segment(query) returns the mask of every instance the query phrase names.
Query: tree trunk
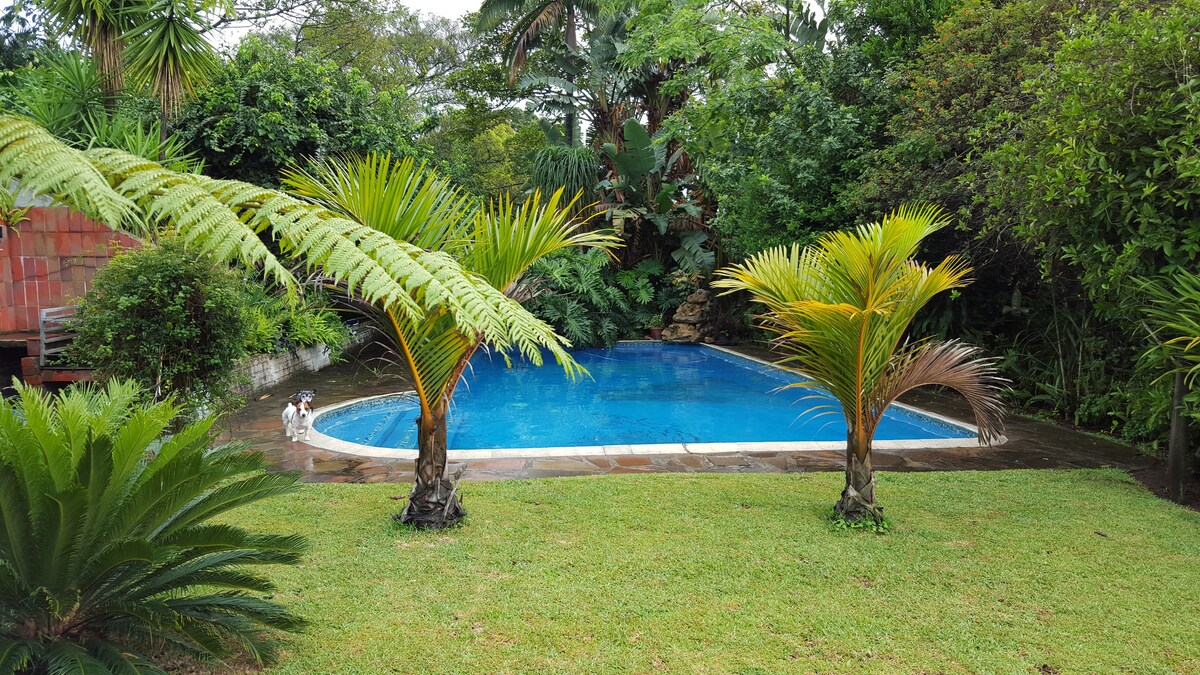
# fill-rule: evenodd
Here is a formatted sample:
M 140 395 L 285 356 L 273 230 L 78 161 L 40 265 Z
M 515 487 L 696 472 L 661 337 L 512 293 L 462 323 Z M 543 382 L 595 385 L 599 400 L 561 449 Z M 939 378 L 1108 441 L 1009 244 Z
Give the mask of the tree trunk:
M 875 504 L 875 484 L 871 459 L 871 443 L 862 433 L 851 430 L 847 440 L 847 463 L 845 487 L 835 510 L 837 516 L 849 521 L 858 521 L 869 518 L 877 522 L 882 521 L 882 509 Z
M 568 2 L 566 6 L 565 31 L 565 44 L 570 55 L 574 55 L 577 45 L 576 27 L 575 22 L 576 11 L 572 2 Z M 565 114 L 565 132 L 564 137 L 568 147 L 574 147 L 576 140 L 577 113 L 573 108 Z M 567 81 L 574 83 L 574 74 L 567 72 L 566 77 Z
M 117 27 L 110 24 L 101 24 L 92 30 L 89 45 L 98 70 L 102 76 L 101 87 L 105 97 L 105 105 L 111 108 L 117 106 L 117 97 L 125 86 L 122 57 L 123 45 Z
M 418 457 L 416 466 L 414 486 L 405 509 L 395 517 L 399 522 L 423 529 L 442 529 L 457 524 L 466 514 L 456 492 L 456 487 L 447 474 L 447 422 L 448 402 L 443 398 L 432 411 L 423 411 L 418 420 Z
M 177 114 L 183 103 L 184 97 L 184 92 L 182 80 L 182 73 L 178 66 L 165 65 L 160 68 L 156 81 L 158 91 L 160 98 L 160 140 L 165 142 L 169 135 L 168 128 L 171 119 Z M 165 158 L 160 156 L 160 160 Z
M 1187 444 L 1187 421 L 1183 415 L 1184 399 L 1187 393 L 1185 373 L 1177 372 L 1174 376 L 1174 389 L 1171 409 L 1169 442 L 1168 447 L 1166 484 L 1168 499 L 1177 502 L 1181 502 L 1184 470 L 1185 449 Z

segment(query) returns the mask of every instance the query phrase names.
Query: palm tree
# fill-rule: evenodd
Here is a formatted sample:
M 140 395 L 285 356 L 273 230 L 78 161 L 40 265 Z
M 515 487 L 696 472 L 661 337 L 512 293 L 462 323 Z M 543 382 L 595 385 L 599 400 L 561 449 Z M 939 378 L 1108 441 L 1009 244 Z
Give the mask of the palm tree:
M 226 0 L 62 0 L 39 0 L 52 19 L 56 32 L 61 35 L 71 35 L 87 48 L 102 75 L 102 87 L 110 106 L 125 86 L 126 72 L 160 98 L 164 135 L 169 117 L 177 111 L 187 94 L 214 72 L 220 63 L 215 50 L 203 35 L 204 17 L 215 10 L 230 7 Z
M 597 0 L 484 0 L 475 23 L 480 31 L 492 30 L 507 20 L 516 20 L 507 39 L 505 58 L 510 68 L 509 76 L 510 84 L 516 82 L 518 76 L 525 68 L 529 54 L 535 49 L 544 33 L 561 27 L 564 32 L 564 43 L 570 56 L 578 49 L 578 33 L 582 25 L 596 18 L 601 11 Z M 576 143 L 576 112 L 572 109 L 566 111 L 565 130 L 566 143 L 569 147 Z M 573 81 L 575 76 L 568 72 L 564 78 L 568 81 Z
M 965 286 L 970 269 L 963 258 L 953 255 L 932 269 L 913 260 L 922 240 L 948 224 L 949 219 L 936 207 L 901 207 L 881 221 L 850 232 L 830 232 L 811 247 L 780 247 L 760 253 L 741 264 L 719 271 L 715 287 L 747 291 L 767 308 L 762 325 L 776 335 L 775 346 L 788 354 L 780 363 L 811 379 L 793 386 L 827 390 L 841 405 L 848 429 L 846 484 L 836 508 L 837 515 L 848 520 L 883 519 L 875 500 L 875 484 L 871 460 L 872 439 L 885 411 L 900 395 L 922 386 L 939 385 L 954 389 L 966 398 L 976 419 L 980 442 L 989 443 L 1000 435 L 1003 409 L 999 394 L 1001 383 L 992 360 L 978 358 L 979 349 L 957 342 L 909 338 L 907 332 L 916 313 L 939 293 Z
M 169 120 L 181 107 L 187 95 L 193 93 L 197 85 L 207 81 L 219 68 L 220 62 L 215 49 L 203 35 L 204 25 L 201 20 L 203 13 L 215 7 L 211 2 L 197 7 L 187 0 L 156 0 L 122 38 L 128 41 L 129 46 L 125 54 L 125 66 L 134 80 L 146 87 L 160 99 L 162 132 L 165 136 Z
M 213 521 L 234 508 L 295 490 L 296 475 L 265 472 L 262 453 L 248 453 L 239 445 L 212 446 L 211 419 L 195 422 L 166 437 L 180 409 L 171 403 L 139 404 L 142 393 L 132 382 L 111 382 L 102 388 L 72 388 L 55 397 L 19 384 L 17 397 L 0 404 L 0 673 L 164 673 L 139 652 L 155 644 L 200 657 L 224 657 L 238 644 L 262 662 L 273 657 L 272 630 L 297 630 L 304 622 L 270 599 L 272 584 L 253 569 L 264 564 L 296 564 L 307 545 L 301 536 L 260 534 Z
M 310 172 L 298 170 L 285 172 L 284 185 L 295 194 L 306 197 L 389 236 L 455 258 L 465 270 L 476 275 L 497 291 L 511 297 L 521 293 L 520 278 L 533 263 L 556 250 L 577 246 L 612 247 L 619 240 L 604 231 L 583 231 L 571 216 L 573 201 L 562 205 L 562 189 L 544 201 L 538 192 L 516 207 L 507 197 L 478 209 L 444 178 L 409 159 L 393 162 L 389 156 L 372 154 L 360 159 L 330 160 Z M 421 406 L 418 424 L 418 455 L 413 492 L 399 520 L 420 527 L 440 528 L 452 525 L 465 515 L 447 472 L 447 414 L 456 387 L 473 354 L 484 344 L 502 351 L 516 349 L 524 357 L 538 363 L 542 356 L 534 343 L 460 326 L 447 311 L 433 311 L 414 322 L 396 315 L 385 306 L 375 306 L 367 312 L 408 371 Z M 559 358 L 570 377 L 583 371 L 568 357 Z
M 543 33 L 558 28 L 564 29 L 564 44 L 572 53 L 578 46 L 578 32 L 582 24 L 595 18 L 600 12 L 599 3 L 594 0 L 483 0 L 475 25 L 482 31 L 492 30 L 507 20 L 516 20 L 508 41 L 506 59 L 510 67 L 510 81 L 515 81 L 517 76 L 524 68 L 528 56 L 535 48 Z
M 143 0 L 42 0 L 38 3 L 49 13 L 53 30 L 60 35 L 70 35 L 87 47 L 103 76 L 102 87 L 110 102 L 114 101 L 116 96 L 124 87 L 123 59 L 124 37 L 133 24 L 134 12 L 130 11 Z

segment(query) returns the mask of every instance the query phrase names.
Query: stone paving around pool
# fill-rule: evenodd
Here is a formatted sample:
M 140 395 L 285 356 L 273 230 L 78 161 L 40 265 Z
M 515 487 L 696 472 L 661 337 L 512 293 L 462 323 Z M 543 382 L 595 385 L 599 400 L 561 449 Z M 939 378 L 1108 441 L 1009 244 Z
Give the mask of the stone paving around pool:
M 243 441 L 265 453 L 271 465 L 282 470 L 299 471 L 306 482 L 411 482 L 414 461 L 370 458 L 325 450 L 300 442 L 292 443 L 284 436 L 280 416 L 287 399 L 299 389 L 316 389 L 318 408 L 351 399 L 412 389 L 402 377 L 378 373 L 370 367 L 378 362 L 352 360 L 315 373 L 304 374 L 275 387 L 226 420 L 224 438 Z M 1135 450 L 1097 437 L 1013 415 L 1005 431 L 1008 442 L 993 449 L 972 444 L 962 447 L 895 451 L 878 449 L 872 454 L 877 470 L 983 470 L 1033 468 L 1077 468 L 1111 466 L 1136 471 L 1155 464 L 1153 459 L 1137 454 Z M 474 459 L 451 463 L 451 472 L 463 469 L 464 480 L 489 480 L 582 475 L 668 472 L 791 472 L 844 470 L 845 457 L 843 451 L 765 452 L 718 454 L 675 454 Z M 947 395 L 923 393 L 903 399 L 906 403 L 959 420 L 970 421 L 966 405 Z M 747 347 L 746 353 L 762 357 L 762 350 Z

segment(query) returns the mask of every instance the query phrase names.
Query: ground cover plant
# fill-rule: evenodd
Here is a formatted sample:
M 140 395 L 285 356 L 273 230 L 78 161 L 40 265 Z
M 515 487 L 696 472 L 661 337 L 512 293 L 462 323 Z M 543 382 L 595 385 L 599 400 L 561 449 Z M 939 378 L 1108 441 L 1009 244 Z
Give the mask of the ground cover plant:
M 405 494 L 401 485 L 314 485 L 234 514 L 232 521 L 283 533 L 303 521 L 313 546 L 304 566 L 276 573 L 277 600 L 312 622 L 304 634 L 294 637 L 272 675 L 309 673 L 464 672 L 1039 672 L 1195 672 L 1200 669 L 1200 569 L 1192 563 L 1200 553 L 1200 515 L 1158 499 L 1116 470 L 882 473 L 896 525 L 887 535 L 835 530 L 827 520 L 827 497 L 841 482 L 835 473 L 803 474 L 610 476 L 472 484 L 468 527 L 427 533 L 388 524 L 388 496 Z

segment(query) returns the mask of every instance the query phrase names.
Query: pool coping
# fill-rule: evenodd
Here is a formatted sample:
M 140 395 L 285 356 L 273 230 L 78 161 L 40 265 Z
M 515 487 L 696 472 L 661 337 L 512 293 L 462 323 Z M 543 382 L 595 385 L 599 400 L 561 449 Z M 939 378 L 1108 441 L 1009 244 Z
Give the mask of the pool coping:
M 767 452 L 806 452 L 845 451 L 845 441 L 761 441 L 748 442 L 633 444 L 515 448 L 452 449 L 447 451 L 448 459 L 455 460 L 523 457 L 529 458 L 616 455 L 709 454 Z M 349 442 L 326 435 L 316 430 L 315 425 L 321 415 L 352 405 L 411 392 L 396 392 L 348 400 L 315 410 L 310 421 L 309 432 L 303 441 L 314 447 L 346 454 L 368 457 L 394 459 L 416 459 L 418 450 L 386 448 Z M 902 439 L 873 441 L 872 448 L 880 450 L 908 450 L 971 447 L 979 442 L 971 438 L 950 439 Z M 966 429 L 978 435 L 978 428 L 974 425 L 913 406 L 897 402 L 892 405 L 932 419 Z M 788 372 L 777 364 L 721 346 L 701 343 L 701 347 L 714 349 L 729 355 Z M 991 445 L 1001 445 L 1008 439 L 1000 435 Z M 641 343 L 653 341 L 621 341 Z

